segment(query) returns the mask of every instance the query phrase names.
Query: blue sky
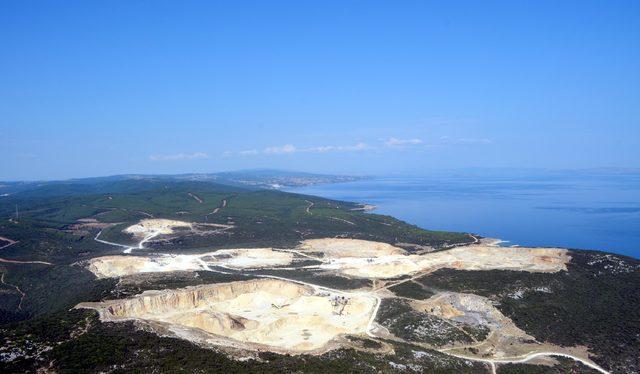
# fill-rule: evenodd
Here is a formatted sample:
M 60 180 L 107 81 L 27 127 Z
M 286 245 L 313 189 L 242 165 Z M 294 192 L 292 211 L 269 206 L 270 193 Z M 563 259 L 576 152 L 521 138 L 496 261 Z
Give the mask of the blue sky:
M 382 174 L 389 173 L 425 173 L 434 168 L 487 167 L 533 167 L 552 168 L 631 167 L 640 166 L 640 1 L 581 1 L 386 2 L 364 1 L 280 2 L 148 1 L 59 2 L 4 1 L 0 3 L 0 179 L 47 179 L 129 173 L 208 172 L 246 168 L 269 167 L 321 172 Z

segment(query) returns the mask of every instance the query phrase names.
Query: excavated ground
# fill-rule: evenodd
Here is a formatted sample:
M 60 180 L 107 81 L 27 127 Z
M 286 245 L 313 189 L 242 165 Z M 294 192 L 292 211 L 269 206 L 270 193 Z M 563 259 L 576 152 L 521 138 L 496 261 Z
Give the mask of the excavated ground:
M 507 317 L 502 314 L 487 298 L 472 294 L 441 292 L 424 301 L 416 300 L 411 303 L 414 309 L 449 320 L 475 326 L 484 326 L 490 329 L 490 334 L 487 339 L 480 344 L 473 344 L 480 354 L 488 354 L 494 357 L 501 357 L 516 356 L 539 348 L 539 344 L 535 342 L 535 338 L 520 329 Z
M 441 292 L 426 300 L 413 300 L 410 305 L 416 310 L 449 320 L 463 323 L 473 326 L 485 326 L 491 331 L 485 340 L 473 343 L 469 346 L 455 346 L 444 350 L 453 354 L 468 354 L 466 348 L 474 348 L 476 356 L 498 358 L 513 357 L 540 352 L 555 352 L 587 358 L 590 354 L 585 346 L 563 347 L 547 343 L 537 342 L 534 337 L 517 327 L 512 320 L 501 313 L 488 298 L 472 294 L 448 292 Z M 548 365 L 556 362 L 548 358 L 537 363 Z
M 331 238 L 324 238 L 322 239 L 311 239 L 303 241 L 298 248 L 301 251 L 308 252 L 314 254 L 319 254 L 328 259 L 345 258 L 368 258 L 386 256 L 396 256 L 407 255 L 404 249 L 385 243 L 365 240 L 353 239 Z
M 238 269 L 253 269 L 286 265 L 290 264 L 294 257 L 293 253 L 275 251 L 269 248 L 251 248 L 249 249 L 234 249 L 224 250 L 198 255 L 171 255 L 139 256 L 107 256 L 95 258 L 90 260 L 87 268 L 99 278 L 116 277 L 121 277 L 140 273 L 209 270 L 211 266 L 217 266 Z
M 150 234 L 167 235 L 174 233 L 174 229 L 179 228 L 191 228 L 193 227 L 191 223 L 181 221 L 165 219 L 145 219 L 134 225 L 127 227 L 124 231 L 137 237 L 142 238 Z
M 77 307 L 96 309 L 104 321 L 140 320 L 155 323 L 173 335 L 203 343 L 221 344 L 221 339 L 229 339 L 227 345 L 246 348 L 260 347 L 275 351 L 284 351 L 296 353 L 321 349 L 340 334 L 356 334 L 365 332 L 376 305 L 375 297 L 347 295 L 316 290 L 312 287 L 293 282 L 274 279 L 255 280 L 199 286 L 173 290 L 148 291 L 129 299 L 104 301 L 99 303 L 82 303 Z
M 497 269 L 536 272 L 554 272 L 566 270 L 566 264 L 570 259 L 566 250 L 555 248 L 537 248 L 513 247 L 507 248 L 488 245 L 472 245 L 458 247 L 443 251 L 418 255 L 408 255 L 403 249 L 383 243 L 349 239 L 317 239 L 304 241 L 299 248 L 301 252 L 316 253 L 321 253 L 324 263 L 317 267 L 323 269 L 336 271 L 345 275 L 363 278 L 392 278 L 421 272 L 426 273 L 435 271 L 442 268 L 449 268 L 465 270 L 492 270 Z
M 79 304 L 79 307 L 97 309 L 103 321 L 134 320 L 145 324 L 161 334 L 179 337 L 205 345 L 219 345 L 244 349 L 261 349 L 289 353 L 315 353 L 328 349 L 342 334 L 364 334 L 375 335 L 384 328 L 373 322 L 382 298 L 389 294 L 384 288 L 398 283 L 401 276 L 419 276 L 444 268 L 467 270 L 506 270 L 536 272 L 556 272 L 565 270 L 570 258 L 567 250 L 555 248 L 503 248 L 485 242 L 422 254 L 410 254 L 403 249 L 386 243 L 351 239 L 326 238 L 306 240 L 293 249 L 253 248 L 220 250 L 208 253 L 189 255 L 110 256 L 93 258 L 86 267 L 98 277 L 121 277 L 141 273 L 183 271 L 217 271 L 219 267 L 238 270 L 286 267 L 280 270 L 325 273 L 376 280 L 382 287 L 351 292 L 339 291 L 277 277 L 220 284 L 211 284 L 172 290 L 148 291 L 128 299 Z M 559 350 L 537 342 L 496 309 L 488 299 L 475 295 L 446 292 L 438 294 L 427 300 L 410 302 L 415 310 L 458 323 L 489 328 L 490 334 L 483 342 L 474 342 L 473 347 L 479 357 L 507 357 L 548 349 Z M 200 231 L 199 224 L 161 219 L 148 219 L 124 230 L 140 240 L 139 249 L 145 242 L 158 237 L 164 238 Z M 468 346 L 455 346 L 442 350 L 464 355 Z M 306 264 L 295 267 L 300 259 Z
M 409 255 L 403 249 L 384 243 L 361 240 L 332 238 L 324 239 L 305 240 L 296 250 L 276 250 L 269 248 L 258 248 L 223 250 L 199 255 L 159 255 L 142 257 L 122 256 L 113 256 L 101 257 L 91 260 L 88 268 L 99 277 L 117 277 L 146 272 L 162 272 L 182 270 L 209 270 L 211 265 L 239 269 L 255 269 L 288 265 L 294 260 L 294 254 L 300 254 L 322 261 L 320 265 L 306 267 L 312 269 L 336 272 L 350 277 L 376 279 L 386 279 L 419 273 L 428 273 L 443 268 L 450 268 L 464 270 L 507 270 L 537 272 L 554 272 L 565 270 L 570 258 L 566 250 L 555 248 L 500 247 L 488 245 L 473 245 L 458 247 L 443 251 L 418 255 Z

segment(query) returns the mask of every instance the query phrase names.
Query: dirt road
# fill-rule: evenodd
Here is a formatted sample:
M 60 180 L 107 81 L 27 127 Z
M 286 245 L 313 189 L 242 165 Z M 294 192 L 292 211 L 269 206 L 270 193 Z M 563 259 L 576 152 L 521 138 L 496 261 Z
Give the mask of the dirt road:
M 199 203 L 204 203 L 204 202 L 201 198 L 194 194 L 190 192 L 188 192 L 188 195 L 194 199 Z
M 310 211 L 311 209 L 315 204 L 314 203 L 314 202 L 308 200 L 304 200 L 309 204 L 306 208 L 306 213 L 309 214 L 314 214 Z
M 0 258 L 0 262 L 4 263 L 21 264 L 36 264 L 53 265 L 53 264 L 48 262 L 42 261 L 32 261 L 24 260 L 26 261 L 18 260 L 12 260 L 10 259 Z M 9 247 L 19 242 L 4 237 L 0 237 L 0 240 L 8 242 L 8 244 L 2 246 L 0 249 L 1 250 L 5 248 Z

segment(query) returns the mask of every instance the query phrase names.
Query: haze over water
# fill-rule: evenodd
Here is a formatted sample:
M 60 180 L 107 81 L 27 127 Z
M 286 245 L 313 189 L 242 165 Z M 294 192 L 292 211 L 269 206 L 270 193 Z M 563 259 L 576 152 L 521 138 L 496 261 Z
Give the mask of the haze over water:
M 390 215 L 427 229 L 470 232 L 485 236 L 508 240 L 509 244 L 527 246 L 555 246 L 573 248 L 602 250 L 640 258 L 640 173 L 599 172 L 536 172 L 526 173 L 483 172 L 445 173 L 423 177 L 381 177 L 348 183 L 312 186 L 292 189 L 292 192 L 316 195 L 333 199 L 352 201 L 377 205 L 376 213 Z

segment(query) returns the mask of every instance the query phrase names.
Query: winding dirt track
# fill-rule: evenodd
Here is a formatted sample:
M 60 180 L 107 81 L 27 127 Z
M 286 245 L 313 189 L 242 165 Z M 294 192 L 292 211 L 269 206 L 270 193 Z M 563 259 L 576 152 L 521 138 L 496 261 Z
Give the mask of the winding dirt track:
M 206 214 L 205 217 L 218 213 L 219 211 L 227 206 L 227 199 L 225 198 L 224 200 L 223 198 L 219 206 L 209 213 Z
M 309 214 L 314 214 L 311 212 L 311 208 L 315 205 L 314 202 L 308 200 L 304 200 L 309 204 L 306 208 L 306 213 Z
M 15 285 L 5 282 L 4 278 L 6 273 L 4 272 L 3 272 L 0 278 L 0 282 L 3 284 L 14 288 L 21 296 L 19 303 L 16 309 L 19 311 L 21 310 L 21 306 L 26 295 L 17 285 Z
M 34 261 L 24 260 L 26 261 L 18 260 L 14 260 L 2 258 L 0 258 L 0 262 L 4 263 L 21 264 L 34 264 L 53 265 L 53 264 L 48 262 L 42 261 Z M 0 240 L 8 242 L 9 243 L 5 245 L 1 247 L 0 246 L 0 250 L 11 246 L 19 242 L 4 237 L 0 237 Z
M 553 352 L 538 352 L 516 357 L 497 359 L 484 359 L 470 356 L 453 354 L 452 353 L 444 352 L 448 354 L 456 357 L 473 361 L 486 362 L 491 363 L 492 365 L 504 363 L 524 363 L 539 357 L 551 357 L 553 356 L 570 358 L 604 374 L 609 374 L 609 372 L 592 362 L 579 357 L 563 353 Z
M 36 264 L 49 265 L 53 265 L 53 264 L 48 262 L 42 261 L 26 261 L 12 260 L 1 258 L 0 257 L 0 262 L 4 263 L 21 264 Z
M 610 373 L 590 360 L 564 353 L 558 352 L 535 352 L 520 356 L 496 359 L 461 355 L 449 352 L 449 349 L 437 349 L 433 347 L 414 342 L 410 342 L 397 338 L 396 340 L 409 344 L 423 346 L 426 348 L 435 350 L 445 354 L 467 360 L 486 363 L 491 373 L 496 373 L 496 369 L 499 364 L 512 363 L 524 363 L 539 357 L 551 357 L 556 356 L 570 358 L 604 374 Z M 278 276 L 251 274 L 260 278 L 277 279 L 309 286 L 319 291 L 326 291 L 349 296 L 367 296 L 376 298 L 376 305 L 367 324 L 366 334 L 373 339 L 380 339 L 373 330 L 375 329 L 375 321 L 382 299 L 378 294 L 379 291 L 404 282 L 409 281 L 424 275 L 427 272 L 421 272 L 409 279 L 398 282 L 393 282 L 386 284 L 382 287 L 374 289 L 370 291 L 347 291 L 335 289 L 306 282 Z M 131 249 L 135 247 L 109 242 L 98 239 L 99 233 L 95 236 L 95 240 L 103 243 Z M 217 270 L 211 269 L 205 263 L 204 265 L 208 270 L 225 274 L 233 274 Z M 306 209 L 307 213 L 312 214 L 309 210 L 314 204 L 310 201 L 306 201 L 310 204 Z M 140 249 L 144 242 L 151 238 L 145 238 L 137 245 Z M 473 235 L 469 234 L 474 239 L 474 243 L 478 243 L 479 239 Z M 302 253 L 296 250 L 283 250 L 296 253 L 302 255 Z M 315 258 L 314 257 L 304 254 L 305 257 Z M 237 269 L 228 268 L 232 271 Z M 224 265 L 219 267 L 226 268 Z
M 4 278 L 6 273 L 7 272 L 3 272 L 0 278 L 0 282 L 15 289 L 21 296 L 19 303 L 16 310 L 21 310 L 21 306 L 27 294 L 22 291 L 18 286 L 5 282 Z M 26 261 L 12 260 L 0 258 L 0 263 L 23 264 L 32 264 L 53 265 L 52 263 L 41 261 Z M 19 242 L 4 237 L 0 237 L 0 240 L 8 242 L 8 244 L 2 246 L 0 249 L 1 250 Z

